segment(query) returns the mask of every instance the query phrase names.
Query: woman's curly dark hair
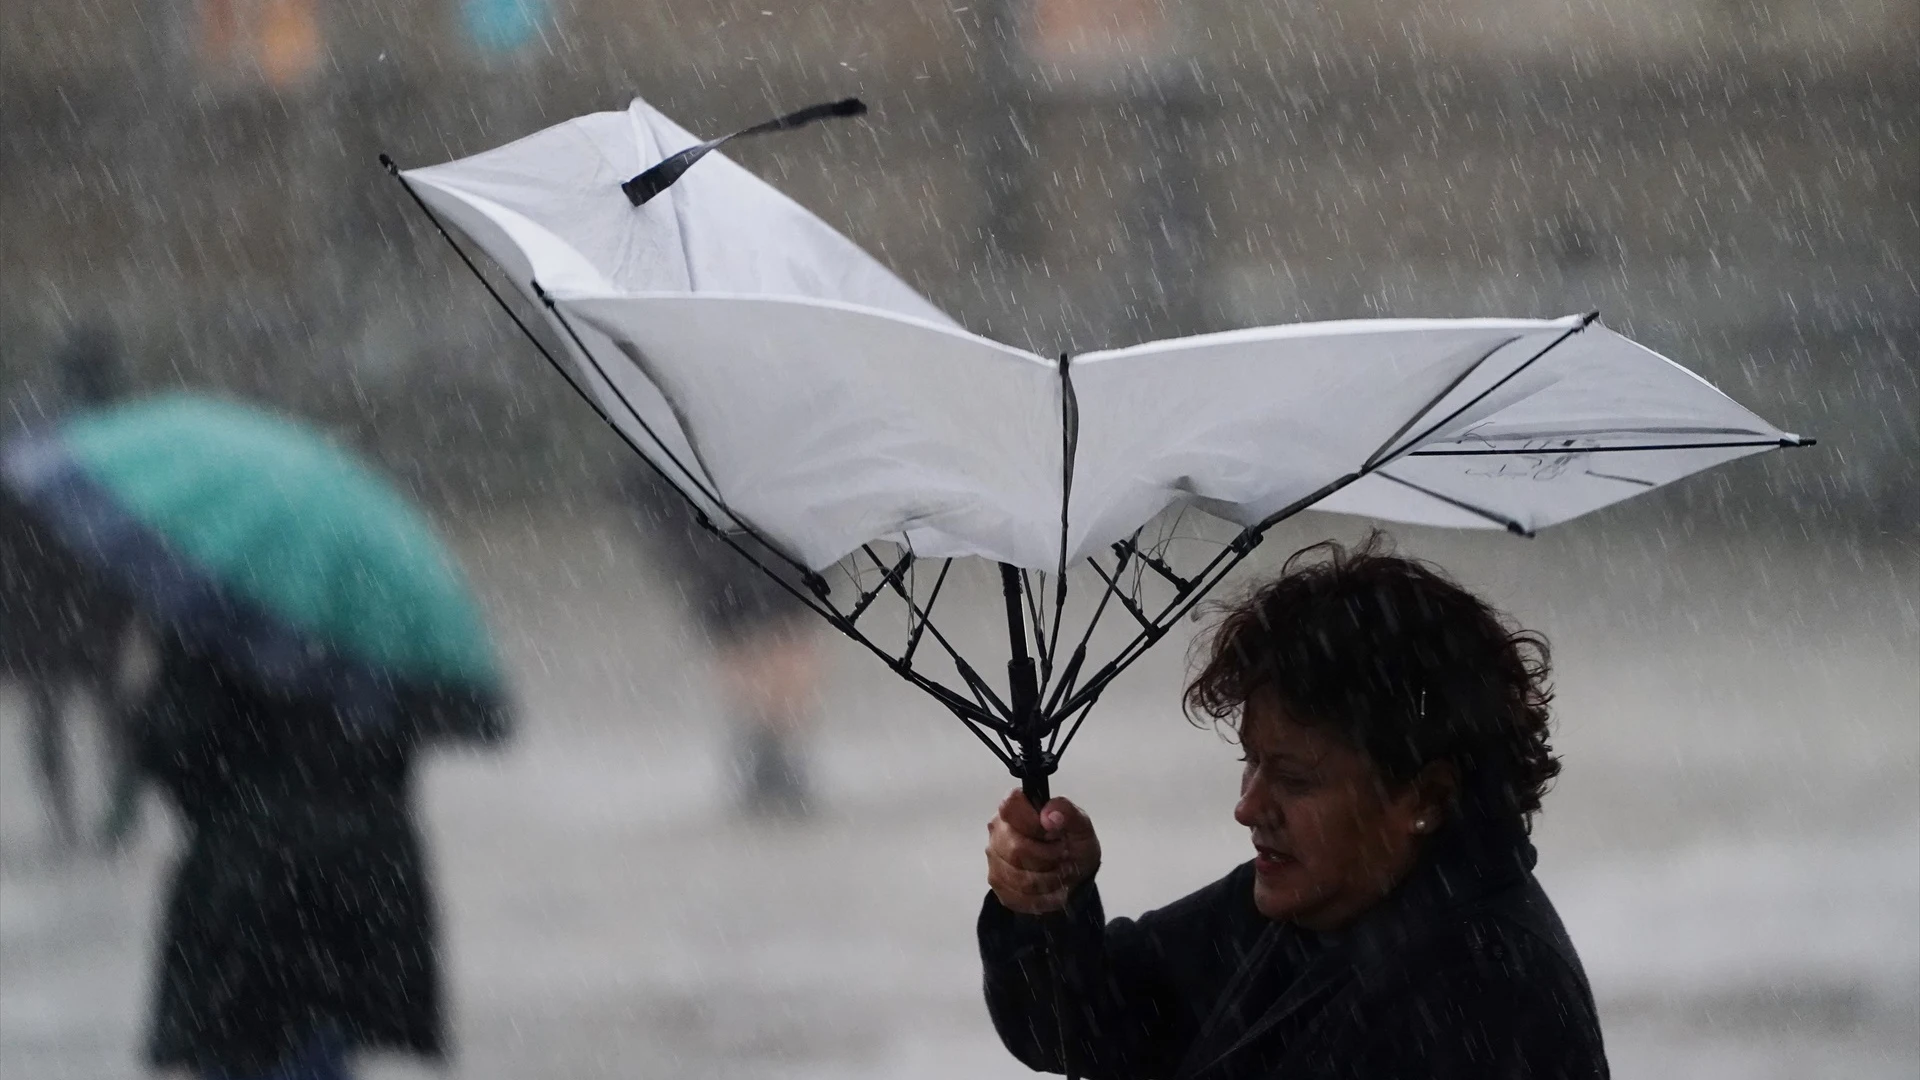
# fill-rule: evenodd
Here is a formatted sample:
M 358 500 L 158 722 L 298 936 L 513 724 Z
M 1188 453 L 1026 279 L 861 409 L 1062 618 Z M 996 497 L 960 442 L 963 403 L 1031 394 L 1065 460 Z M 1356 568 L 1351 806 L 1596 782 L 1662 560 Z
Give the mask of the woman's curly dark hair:
M 1280 576 L 1226 609 L 1211 633 L 1195 644 L 1198 671 L 1184 694 L 1189 719 L 1236 729 L 1249 698 L 1270 690 L 1296 720 L 1326 726 L 1367 755 L 1390 784 L 1405 784 L 1429 763 L 1450 759 L 1461 774 L 1461 809 L 1470 817 L 1530 820 L 1561 766 L 1549 743 L 1550 650 L 1542 635 L 1517 628 L 1510 619 L 1426 563 L 1392 554 L 1389 539 L 1377 530 L 1352 549 L 1330 541 L 1304 548 L 1287 559 Z

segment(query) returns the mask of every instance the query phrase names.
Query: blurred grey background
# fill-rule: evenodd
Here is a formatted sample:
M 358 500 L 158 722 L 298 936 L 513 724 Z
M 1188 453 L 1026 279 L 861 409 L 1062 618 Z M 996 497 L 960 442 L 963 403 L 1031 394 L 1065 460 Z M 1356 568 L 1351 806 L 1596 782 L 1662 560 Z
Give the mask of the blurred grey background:
M 864 657 L 837 652 L 819 754 L 830 812 L 812 824 L 753 829 L 726 816 L 715 757 L 716 707 L 691 631 L 611 496 L 626 454 L 532 353 L 375 164 L 440 162 L 640 94 L 705 135 L 854 92 L 875 108 L 869 120 L 741 146 L 735 156 L 867 247 L 974 329 L 1052 353 L 1273 321 L 1391 315 L 1555 315 L 1590 309 L 1820 448 L 1739 462 L 1532 541 L 1401 531 L 1405 547 L 1451 567 L 1556 641 L 1567 772 L 1541 823 L 1542 872 L 1592 970 L 1619 1076 L 1912 1076 L 1920 1071 L 1920 593 L 1920 7 L 1909 0 L 1234 0 L 820 1 L 602 0 L 13 0 L 0 9 L 0 432 L 59 411 L 61 350 L 110 329 L 132 391 L 217 387 L 312 417 L 378 460 L 438 511 L 487 597 L 529 710 L 522 740 L 503 758 L 438 760 L 426 783 L 447 924 L 461 1076 L 1012 1076 L 976 997 L 970 918 L 981 893 L 980 830 L 1007 781 L 961 731 Z M 119 861 L 58 861 L 44 854 L 15 697 L 0 690 L 0 1074 L 20 1078 L 134 1076 L 155 880 L 171 841 L 157 826 Z M 1107 840 L 1109 906 L 1135 912 L 1211 879 L 1245 854 L 1231 821 L 1232 753 L 1177 715 L 1182 643 L 1171 641 L 1109 696 L 1055 786 L 1089 805 Z M 1321 517 L 1273 536 L 1253 574 L 1304 542 L 1361 526 Z M 993 616 L 984 578 L 961 596 L 983 624 Z

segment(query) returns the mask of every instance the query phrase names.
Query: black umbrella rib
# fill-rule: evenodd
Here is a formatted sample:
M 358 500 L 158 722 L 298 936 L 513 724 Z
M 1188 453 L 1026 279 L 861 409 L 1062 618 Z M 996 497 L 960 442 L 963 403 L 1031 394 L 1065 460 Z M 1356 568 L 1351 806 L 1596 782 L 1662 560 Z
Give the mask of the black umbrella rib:
M 1052 656 L 1046 639 L 1048 627 L 1044 621 L 1039 592 L 1034 588 L 1031 572 L 1023 568 L 1020 572 L 1022 591 L 1032 628 L 1035 646 L 1040 664 L 1040 679 L 1042 686 L 1051 678 Z
M 1465 368 L 1438 394 L 1422 409 L 1412 414 L 1366 461 L 1363 470 L 1375 467 L 1401 439 L 1410 430 L 1424 417 L 1493 356 L 1520 338 L 1508 337 L 1484 352 L 1477 361 Z M 1422 438 L 1430 436 L 1437 427 L 1429 429 Z M 1418 445 L 1420 440 L 1414 440 L 1406 445 Z
M 698 491 L 720 509 L 749 536 L 775 554 L 803 579 L 829 609 L 839 611 L 825 598 L 828 591 L 824 579 L 809 567 L 789 554 L 754 527 L 750 520 L 733 509 L 717 493 L 696 481 L 693 472 L 672 453 L 619 387 L 608 375 L 604 367 L 578 334 L 552 297 L 535 279 L 531 284 L 538 296 L 628 414 L 655 443 L 663 456 L 685 475 Z M 721 532 L 700 512 L 699 518 L 709 531 L 720 536 Z M 669 477 L 665 477 L 677 492 L 691 503 L 691 498 Z
M 1488 457 L 1511 456 L 1547 456 L 1559 454 L 1583 454 L 1750 448 L 1795 448 L 1814 445 L 1814 440 L 1791 441 L 1778 439 L 1715 443 L 1678 443 L 1624 446 L 1582 447 L 1552 447 L 1532 449 L 1423 450 L 1410 453 L 1406 457 Z
M 1155 621 L 1149 618 L 1133 599 L 1118 588 L 1118 577 L 1121 571 L 1117 565 L 1114 577 L 1109 577 L 1104 569 L 1090 556 L 1086 561 L 1107 585 L 1110 594 L 1116 597 L 1125 608 L 1142 625 L 1144 632 L 1154 632 L 1156 628 Z
M 955 715 L 970 732 L 1010 771 L 1016 770 L 1016 762 L 1005 734 L 997 729 L 990 729 L 1000 738 L 1000 745 L 995 743 L 982 728 L 977 719 L 955 709 Z
M 1414 438 L 1407 441 L 1401 449 L 1377 460 L 1369 460 L 1362 472 L 1377 470 L 1404 456 L 1525 371 L 1575 334 L 1585 330 L 1600 318 L 1599 311 L 1593 311 L 1584 316 L 1578 324 L 1567 328 L 1532 356 Z M 1478 366 L 1515 339 L 1509 339 L 1482 358 L 1469 372 L 1477 370 Z
M 1137 548 L 1132 541 L 1116 541 L 1112 546 L 1117 554 L 1126 548 L 1146 566 L 1172 585 L 1178 590 L 1190 589 L 1194 583 L 1176 573 L 1164 560 Z M 1180 522 L 1176 521 L 1176 528 Z
M 1041 715 L 1053 728 L 1056 735 L 1059 729 L 1055 709 L 1062 697 L 1071 691 L 1087 655 L 1084 643 L 1075 649 L 1064 668 L 1059 683 L 1054 687 Z M 1058 753 L 1050 746 L 1050 752 Z
M 946 638 L 939 628 L 931 623 L 929 615 L 921 611 L 915 600 L 896 580 L 891 583 L 892 590 L 906 603 L 910 612 L 918 616 L 925 627 L 954 663 L 958 672 L 979 701 L 980 708 L 990 713 L 997 712 L 1002 719 L 995 722 L 995 728 L 1014 722 L 1013 713 Z M 868 556 L 875 557 L 869 545 L 862 545 Z M 899 661 L 888 657 L 897 666 Z
M 883 581 L 871 590 L 860 594 L 855 604 L 846 617 L 849 625 L 855 623 L 876 598 L 890 586 L 897 582 L 913 563 L 914 555 L 909 551 L 890 569 L 876 558 L 875 562 L 883 574 Z M 869 555 L 873 555 L 871 547 L 862 545 Z
M 1087 647 L 1110 602 L 1118 594 L 1117 581 L 1124 572 L 1129 555 L 1122 553 L 1117 562 L 1113 578 L 1106 578 L 1106 586 L 1083 630 L 1082 635 L 1061 675 L 1059 682 L 1051 689 L 1043 715 L 1049 717 L 1056 716 L 1055 707 L 1066 694 L 1070 693 L 1087 654 Z M 1140 530 L 1136 530 L 1132 537 L 1137 538 Z
M 1514 535 L 1529 537 L 1534 535 L 1533 531 L 1512 518 L 1465 501 L 1436 491 L 1381 470 L 1376 475 L 1409 489 L 1501 526 Z
M 916 621 L 916 609 L 910 605 L 909 610 L 910 629 L 907 643 L 901 659 L 903 665 L 909 666 L 927 627 L 940 593 L 952 564 L 952 558 L 942 559 L 942 567 L 936 579 L 925 606 L 923 614 L 919 614 Z
M 1059 739 L 1057 746 L 1050 749 L 1056 760 L 1064 753 L 1098 701 L 1099 695 L 1095 694 L 1081 706 L 1074 717 L 1072 724 L 1067 728 L 1065 736 Z
M 402 174 L 398 166 L 389 155 L 383 153 L 379 155 L 379 162 L 402 187 L 427 219 L 502 310 L 536 349 L 568 382 L 578 394 L 586 396 L 571 374 L 566 370 L 505 300 Z M 612 426 L 612 421 L 602 412 L 602 418 Z
M 629 416 L 654 443 L 659 452 L 692 483 L 696 490 L 724 512 L 757 540 L 766 543 L 739 515 L 735 514 L 717 492 L 696 480 L 694 472 L 671 451 L 650 424 L 632 404 L 608 374 L 605 368 L 574 329 L 549 293 L 535 280 L 529 280 L 537 297 L 559 323 L 597 375 L 608 387 Z M 684 499 L 686 492 L 669 477 L 669 482 Z M 769 548 L 792 563 L 775 545 L 768 544 Z M 797 569 L 806 570 L 795 563 Z
M 1106 664 L 1079 690 L 1071 695 L 1056 715 L 1071 715 L 1092 700 L 1176 622 L 1187 615 L 1197 603 L 1258 547 L 1271 528 L 1328 497 L 1364 476 L 1364 472 L 1356 471 L 1329 483 L 1242 531 L 1234 541 L 1213 557 L 1194 579 L 1194 587 L 1179 594 L 1170 602 L 1149 630 L 1144 630 L 1117 656 Z

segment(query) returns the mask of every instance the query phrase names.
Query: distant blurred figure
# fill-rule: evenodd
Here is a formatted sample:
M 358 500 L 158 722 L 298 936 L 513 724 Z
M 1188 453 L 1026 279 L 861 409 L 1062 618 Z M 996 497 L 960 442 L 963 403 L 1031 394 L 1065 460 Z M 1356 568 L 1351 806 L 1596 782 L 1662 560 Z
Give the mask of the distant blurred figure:
M 813 615 L 779 585 L 700 525 L 689 502 L 649 468 L 633 471 L 632 493 L 649 545 L 706 636 L 733 728 L 732 778 L 739 807 L 752 816 L 804 817 L 816 809 L 802 742 L 818 708 L 823 662 Z M 777 554 L 761 550 L 761 561 L 770 568 L 785 569 Z M 738 542 L 752 550 L 759 545 L 744 535 Z
M 102 838 L 115 843 L 131 828 L 139 788 L 124 736 L 126 703 L 115 680 L 123 642 L 136 618 L 130 604 L 32 528 L 26 512 L 6 489 L 0 486 L 0 677 L 19 683 L 26 695 L 34 774 L 57 846 L 67 852 L 80 845 L 82 827 L 72 773 L 66 717 L 67 691 L 76 685 L 94 692 L 103 719 L 103 740 L 109 748 L 110 806 Z
M 188 828 L 164 913 L 149 1056 L 156 1068 L 189 1068 L 206 1080 L 337 1080 L 348 1076 L 350 1054 L 367 1048 L 440 1056 L 444 1041 L 433 905 L 411 794 L 414 756 L 436 738 L 494 742 L 506 734 L 505 694 L 491 646 L 461 572 L 420 514 L 386 483 L 317 434 L 259 411 L 217 400 L 179 395 L 75 416 L 49 432 L 10 443 L 0 458 L 0 482 L 22 573 L 6 582 L 8 624 L 51 626 L 80 594 L 119 597 L 156 628 L 158 672 L 130 720 L 138 762 L 166 793 Z
M 38 597 L 32 610 L 49 613 L 44 626 L 12 617 L 14 644 L 0 652 L 0 673 L 18 681 L 26 694 L 35 773 L 56 844 L 62 851 L 78 848 L 85 832 L 71 757 L 70 707 L 73 690 L 91 698 L 98 715 L 107 796 L 94 840 L 107 849 L 121 845 L 137 822 L 140 780 L 131 760 L 124 723 L 130 692 L 122 681 L 128 650 L 138 645 L 138 620 L 126 604 L 62 562 L 42 563 L 53 576 L 39 581 L 25 581 L 22 562 L 15 558 L 7 569 L 15 584 L 7 593 L 21 595 L 30 587 Z M 121 348 L 110 324 L 96 318 L 73 326 L 54 359 L 58 412 L 67 415 L 108 405 L 126 393 L 126 375 Z M 28 539 L 12 507 L 6 507 L 9 521 L 0 524 L 11 540 L 0 540 L 0 552 Z

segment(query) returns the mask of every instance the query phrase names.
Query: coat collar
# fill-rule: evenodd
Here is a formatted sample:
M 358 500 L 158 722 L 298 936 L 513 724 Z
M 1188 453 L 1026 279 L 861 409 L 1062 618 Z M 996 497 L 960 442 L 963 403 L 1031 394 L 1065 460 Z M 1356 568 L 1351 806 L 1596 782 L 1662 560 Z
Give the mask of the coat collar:
M 1449 916 L 1483 897 L 1524 880 L 1537 862 L 1537 853 L 1519 823 L 1452 824 L 1436 835 L 1407 880 L 1346 930 L 1334 935 L 1317 935 L 1280 922 L 1266 928 L 1189 1049 L 1176 1075 L 1186 1079 L 1206 1075 L 1253 1049 L 1277 1027 L 1364 970 L 1405 954 L 1407 947 Z M 1279 980 L 1285 988 L 1263 1009 L 1258 1001 Z M 1259 1016 L 1247 1020 L 1248 1008 L 1261 1008 Z

